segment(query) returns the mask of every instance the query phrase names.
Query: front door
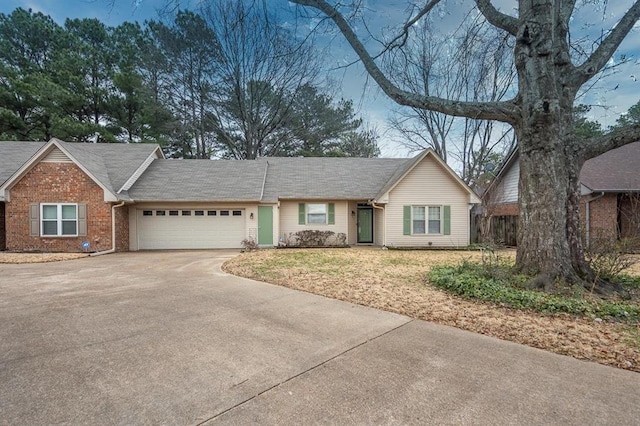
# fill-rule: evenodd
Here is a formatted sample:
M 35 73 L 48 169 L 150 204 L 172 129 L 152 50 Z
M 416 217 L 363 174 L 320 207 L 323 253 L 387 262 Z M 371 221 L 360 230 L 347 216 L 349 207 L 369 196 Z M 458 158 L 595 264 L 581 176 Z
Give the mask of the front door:
M 273 206 L 258 206 L 258 245 L 273 245 Z
M 357 226 L 358 230 L 357 235 L 357 243 L 373 243 L 373 208 L 369 207 L 358 207 Z

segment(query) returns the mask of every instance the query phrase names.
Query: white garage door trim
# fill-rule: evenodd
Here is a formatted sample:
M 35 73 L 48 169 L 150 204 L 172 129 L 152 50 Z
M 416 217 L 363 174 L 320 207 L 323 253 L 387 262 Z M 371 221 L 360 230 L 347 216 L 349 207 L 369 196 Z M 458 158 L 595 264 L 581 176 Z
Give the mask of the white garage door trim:
M 145 208 L 137 210 L 137 224 L 138 246 L 140 250 L 169 249 L 204 249 L 227 248 L 239 248 L 245 236 L 245 209 L 237 208 L 216 208 L 207 209 Z

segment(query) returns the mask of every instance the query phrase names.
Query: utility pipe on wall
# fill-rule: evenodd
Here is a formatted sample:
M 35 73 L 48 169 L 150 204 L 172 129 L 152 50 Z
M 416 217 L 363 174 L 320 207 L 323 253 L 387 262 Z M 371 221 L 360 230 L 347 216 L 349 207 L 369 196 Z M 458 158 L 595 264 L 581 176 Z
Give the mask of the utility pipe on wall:
M 116 232 L 115 213 L 115 209 L 121 207 L 125 205 L 124 201 L 120 202 L 122 203 L 112 205 L 111 215 L 112 217 L 112 248 L 107 250 L 93 253 L 90 254 L 90 256 L 97 256 L 111 253 L 115 252 L 116 248 Z

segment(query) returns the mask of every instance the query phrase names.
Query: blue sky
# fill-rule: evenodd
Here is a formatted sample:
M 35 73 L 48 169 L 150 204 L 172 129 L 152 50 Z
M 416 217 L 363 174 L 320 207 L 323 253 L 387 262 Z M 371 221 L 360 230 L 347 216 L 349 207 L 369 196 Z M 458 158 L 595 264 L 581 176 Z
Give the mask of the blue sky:
M 167 4 L 167 0 L 114 0 L 111 7 L 109 0 L 0 0 L 0 13 L 9 13 L 17 7 L 39 11 L 48 15 L 61 24 L 67 18 L 98 18 L 109 25 L 117 25 L 124 21 L 141 21 L 158 18 L 157 11 Z M 632 59 L 588 92 L 581 102 L 595 105 L 590 113 L 592 119 L 596 119 L 606 125 L 613 124 L 618 116 L 640 100 L 640 24 L 626 39 L 619 51 Z M 407 151 L 392 140 L 396 136 L 391 132 L 385 132 L 387 114 L 394 104 L 381 93 L 374 83 L 365 84 L 366 74 L 359 65 L 333 71 L 333 77 L 340 85 L 340 91 L 337 95 L 352 99 L 364 118 L 378 127 L 383 135 L 380 144 L 384 156 L 407 156 Z M 633 1 L 629 0 L 610 0 L 595 7 L 590 4 L 579 6 L 572 21 L 573 38 L 583 34 L 593 39 L 593 34 L 600 34 L 602 29 L 611 28 Z M 401 23 L 406 14 L 406 0 L 366 0 L 367 7 L 374 12 L 370 24 L 372 28 L 392 27 Z M 341 36 L 323 38 L 329 43 L 326 64 L 332 68 L 349 63 L 356 58 Z M 506 12 L 511 12 L 515 4 L 514 0 L 494 0 L 494 4 Z M 456 21 L 456 13 L 450 11 L 440 17 L 444 28 Z M 456 5 L 470 3 L 459 0 L 450 0 L 446 3 L 454 6 L 448 10 L 455 10 Z M 275 5 L 286 7 L 286 0 L 267 0 Z M 205 0 L 181 0 L 183 4 L 188 3 L 192 5 Z

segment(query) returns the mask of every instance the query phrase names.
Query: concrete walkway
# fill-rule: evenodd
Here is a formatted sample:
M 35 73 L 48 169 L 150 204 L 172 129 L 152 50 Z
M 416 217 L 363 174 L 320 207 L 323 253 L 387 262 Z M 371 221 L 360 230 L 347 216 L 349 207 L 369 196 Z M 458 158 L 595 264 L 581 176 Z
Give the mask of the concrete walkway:
M 342 424 L 638 424 L 640 417 L 640 374 L 577 360 L 475 334 L 228 275 L 221 272 L 218 265 L 235 253 L 187 251 L 119 254 L 58 263 L 29 265 L 0 265 L 0 424 L 305 424 L 309 423 Z

